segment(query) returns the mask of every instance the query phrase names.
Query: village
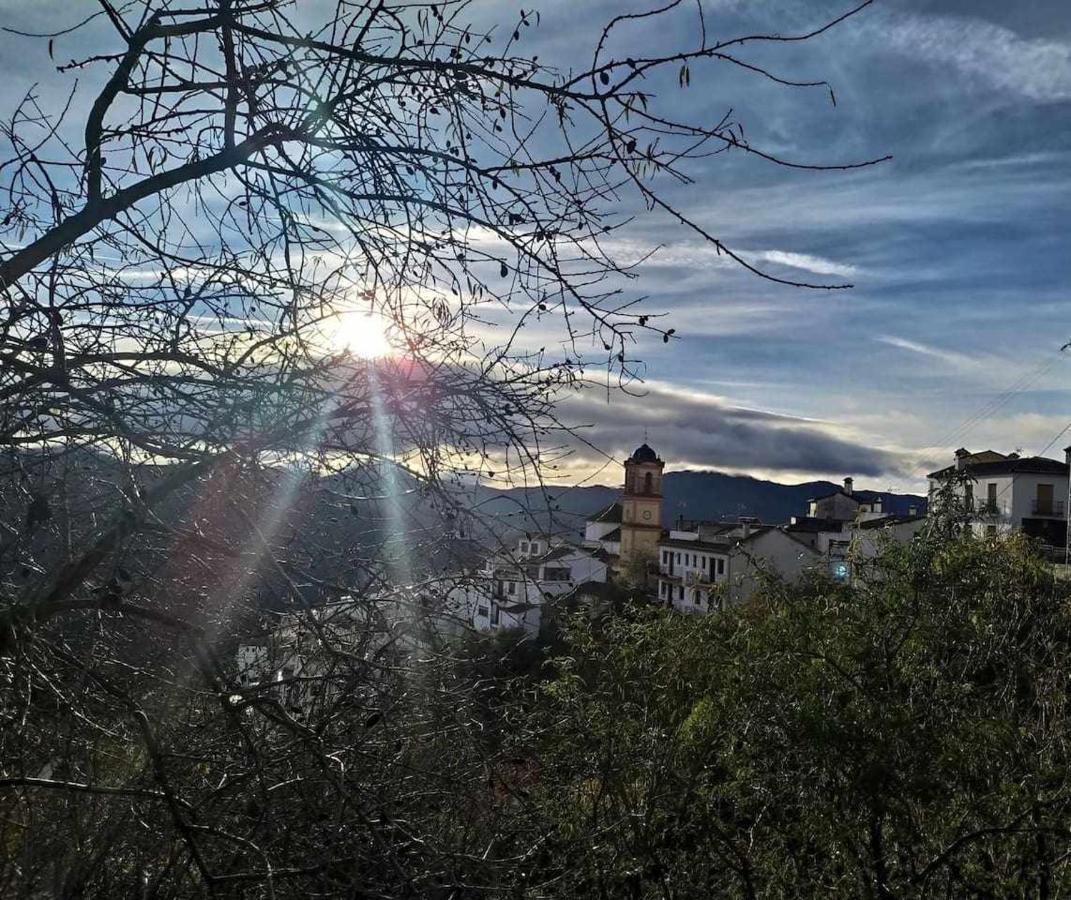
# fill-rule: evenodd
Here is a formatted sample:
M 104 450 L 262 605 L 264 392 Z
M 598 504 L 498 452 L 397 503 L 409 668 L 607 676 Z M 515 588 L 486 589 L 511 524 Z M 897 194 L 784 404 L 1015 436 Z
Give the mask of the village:
M 354 649 L 371 656 L 388 649 L 415 652 L 462 639 L 468 634 L 512 634 L 519 640 L 540 640 L 578 609 L 595 615 L 606 611 L 608 597 L 625 595 L 684 614 L 710 613 L 746 602 L 767 578 L 792 582 L 809 575 L 846 583 L 861 576 L 890 543 L 902 544 L 926 538 L 930 506 L 941 491 L 950 491 L 968 532 L 982 541 L 1020 532 L 1035 540 L 1047 557 L 1066 563 L 1071 446 L 1065 449 L 1065 460 L 959 449 L 950 465 L 929 474 L 928 499 L 904 513 L 887 512 L 880 492 L 855 489 L 851 475 L 834 492 L 814 498 L 786 523 L 767 523 L 746 515 L 731 521 L 688 521 L 681 517 L 664 527 L 662 485 L 666 462 L 644 441 L 625 461 L 620 499 L 588 518 L 581 533 L 523 533 L 513 545 L 488 549 L 459 533 L 447 540 L 456 551 L 438 572 L 416 585 L 382 586 L 375 595 L 335 601 L 322 607 L 266 617 L 261 636 L 238 647 L 238 670 L 245 685 L 278 682 L 280 694 L 295 711 L 310 700 L 301 684 L 318 680 L 324 664 L 319 652 L 326 629 L 335 640 L 361 636 Z

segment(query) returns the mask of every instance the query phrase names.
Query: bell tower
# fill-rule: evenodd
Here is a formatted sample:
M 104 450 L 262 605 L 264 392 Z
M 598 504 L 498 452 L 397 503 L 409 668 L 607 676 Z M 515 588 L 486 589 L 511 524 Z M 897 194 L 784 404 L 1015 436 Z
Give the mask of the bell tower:
M 645 441 L 625 462 L 625 480 L 622 505 L 620 562 L 624 564 L 636 556 L 646 554 L 655 555 L 662 531 L 662 481 L 664 462 Z

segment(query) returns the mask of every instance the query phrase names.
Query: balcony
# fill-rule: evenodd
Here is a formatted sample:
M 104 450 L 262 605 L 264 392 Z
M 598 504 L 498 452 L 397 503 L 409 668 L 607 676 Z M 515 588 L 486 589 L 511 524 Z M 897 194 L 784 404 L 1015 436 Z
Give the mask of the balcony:
M 1045 501 L 1034 499 L 1031 504 L 1031 515 L 1036 517 L 1053 518 L 1057 518 L 1062 519 L 1066 518 L 1066 510 L 1065 501 L 1061 500 L 1051 501 Z
M 1006 517 L 1008 514 L 1008 509 L 1006 505 L 995 500 L 983 499 L 978 499 L 973 504 L 975 513 L 981 518 L 988 518 L 993 519 Z

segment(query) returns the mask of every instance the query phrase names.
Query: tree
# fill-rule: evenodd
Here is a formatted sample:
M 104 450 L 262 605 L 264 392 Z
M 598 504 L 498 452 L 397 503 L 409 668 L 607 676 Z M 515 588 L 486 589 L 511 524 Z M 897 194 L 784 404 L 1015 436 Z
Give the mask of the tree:
M 1067 592 L 1022 535 L 988 542 L 963 537 L 933 536 L 886 548 L 869 576 L 844 585 L 822 577 L 793 585 L 769 583 L 753 603 L 702 616 L 680 616 L 650 610 L 596 633 L 578 622 L 556 678 L 532 707 L 541 780 L 533 804 L 540 818 L 532 833 L 548 835 L 530 872 L 551 896 L 738 896 L 742 897 L 1055 896 L 1068 885 L 1067 853 L 1071 842 L 1071 799 L 1065 783 L 1069 729 L 1066 678 L 1069 638 Z
M 443 703 L 432 669 L 407 676 L 378 602 L 389 590 L 411 591 L 417 577 L 398 548 L 413 494 L 455 508 L 454 476 L 536 476 L 563 445 L 554 399 L 583 383 L 589 341 L 615 377 L 629 381 L 636 333 L 673 334 L 620 287 L 630 273 L 610 250 L 633 198 L 697 233 L 744 268 L 752 265 L 663 197 L 661 179 L 687 180 L 689 163 L 723 151 L 793 166 L 749 144 L 731 114 L 677 121 L 654 88 L 684 89 L 708 65 L 731 65 L 782 84 L 811 89 L 738 56 L 749 46 L 807 40 L 869 4 L 800 36 L 758 35 L 712 41 L 699 15 L 701 40 L 687 49 L 665 44 L 658 22 L 687 10 L 681 0 L 613 19 L 598 36 L 589 63 L 565 70 L 521 52 L 540 15 L 524 10 L 502 36 L 469 23 L 467 3 L 340 2 L 328 8 L 268 0 L 101 2 L 82 25 L 39 38 L 49 56 L 87 33 L 100 43 L 59 68 L 93 87 L 54 110 L 30 93 L 2 128 L 10 153 L 0 167 L 4 204 L 0 214 L 0 443 L 5 451 L 2 638 L 4 847 L 16 847 L 2 877 L 31 895 L 49 878 L 59 893 L 170 896 L 286 891 L 455 893 L 476 871 L 490 878 L 471 843 L 489 815 L 485 751 L 472 736 L 460 687 Z M 354 593 L 367 609 L 367 633 L 356 644 L 310 615 L 307 622 L 330 663 L 316 678 L 333 685 L 332 702 L 302 721 L 271 691 L 240 683 L 230 659 L 235 643 L 270 598 L 291 610 Z M 399 353 L 385 361 L 362 360 L 329 338 L 339 328 L 369 328 L 382 321 Z M 525 347 L 520 326 L 539 317 L 560 323 L 561 351 Z M 613 55 L 615 40 L 642 29 L 643 53 Z M 480 335 L 481 323 L 497 317 L 508 326 L 502 341 Z M 355 551 L 354 529 L 373 543 Z

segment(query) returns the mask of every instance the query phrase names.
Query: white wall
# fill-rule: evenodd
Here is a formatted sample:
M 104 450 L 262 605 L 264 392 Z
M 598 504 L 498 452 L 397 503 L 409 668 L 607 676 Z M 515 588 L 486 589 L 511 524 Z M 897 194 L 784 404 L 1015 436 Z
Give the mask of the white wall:
M 585 526 L 585 541 L 594 542 L 599 542 L 607 535 L 616 529 L 620 527 L 620 523 L 612 522 L 608 522 L 588 521 Z
M 772 529 L 757 536 L 734 551 L 731 561 L 729 595 L 735 601 L 741 601 L 750 596 L 758 586 L 758 574 L 760 570 L 791 580 L 799 577 L 805 570 L 814 568 L 822 564 L 821 556 L 811 548 L 776 529 Z
M 853 551 L 860 557 L 869 559 L 878 556 L 888 543 L 908 543 L 927 526 L 928 520 L 923 518 L 912 521 L 899 523 L 871 529 L 857 529 L 853 539 Z
M 1053 484 L 1053 510 L 1067 502 L 1068 479 L 1062 476 L 1027 473 L 978 478 L 972 486 L 976 510 L 987 501 L 989 484 L 996 484 L 996 504 L 998 515 L 992 516 L 980 512 L 978 521 L 974 523 L 974 531 L 980 535 L 984 535 L 988 525 L 995 525 L 1000 534 L 1021 527 L 1023 518 L 1037 518 L 1033 510 L 1039 484 Z M 931 496 L 940 486 L 939 482 L 930 480 Z M 956 493 L 962 497 L 965 489 L 959 486 Z M 1067 511 L 1065 504 L 1064 515 L 1056 518 L 1065 518 Z
M 608 568 L 605 562 L 579 548 L 559 558 L 539 563 L 539 576 L 545 575 L 547 568 L 569 569 L 568 580 L 547 580 L 543 578 L 526 578 L 520 565 L 514 570 L 515 578 L 503 577 L 493 578 L 487 570 L 481 576 L 458 588 L 452 593 L 452 604 L 467 611 L 463 615 L 475 629 L 485 631 L 520 629 L 533 636 L 538 634 L 543 622 L 543 608 L 554 598 L 572 592 L 578 584 L 590 581 L 603 582 L 607 580 Z M 496 580 L 502 582 L 501 596 L 496 596 Z M 500 568 L 499 575 L 506 575 Z

